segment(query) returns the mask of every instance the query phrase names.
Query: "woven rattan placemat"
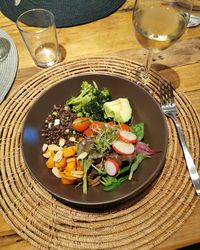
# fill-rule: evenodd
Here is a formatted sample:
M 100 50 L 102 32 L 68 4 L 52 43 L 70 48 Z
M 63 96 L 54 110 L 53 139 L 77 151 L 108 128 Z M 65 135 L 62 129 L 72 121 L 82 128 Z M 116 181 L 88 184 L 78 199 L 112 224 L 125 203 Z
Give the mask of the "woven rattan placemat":
M 31 176 L 23 160 L 20 145 L 21 132 L 25 116 L 36 99 L 51 86 L 70 76 L 86 73 L 110 73 L 136 82 L 136 70 L 139 65 L 132 61 L 120 58 L 113 58 L 97 57 L 77 60 L 66 63 L 62 63 L 34 76 L 19 87 L 7 100 L 0 109 L 0 122 L 1 139 L 0 158 L 1 162 L 0 189 L 0 196 L 1 212 L 6 220 L 21 237 L 40 249 L 117 249 L 150 249 L 162 242 L 180 227 L 192 212 L 198 200 L 191 183 L 174 126 L 170 120 L 167 121 L 169 130 L 169 144 L 166 162 L 162 173 L 149 192 L 144 196 L 120 206 L 103 212 L 81 211 L 64 205 L 57 201 L 38 184 Z M 179 119 L 191 152 L 197 166 L 199 166 L 200 136 L 199 127 L 200 123 L 196 111 L 183 93 L 175 92 L 179 114 Z M 159 93 L 158 84 L 160 77 L 157 73 L 151 71 L 151 81 L 149 88 L 157 101 L 159 101 Z

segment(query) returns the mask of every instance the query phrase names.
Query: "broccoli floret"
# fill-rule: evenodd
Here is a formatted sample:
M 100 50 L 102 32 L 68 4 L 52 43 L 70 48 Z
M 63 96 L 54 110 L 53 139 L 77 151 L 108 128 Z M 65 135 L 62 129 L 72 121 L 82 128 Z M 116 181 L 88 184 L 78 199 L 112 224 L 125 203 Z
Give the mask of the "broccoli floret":
M 67 105 L 71 106 L 72 110 L 79 116 L 83 116 L 90 117 L 94 120 L 104 120 L 104 112 L 102 108 L 104 103 L 111 100 L 111 97 L 108 89 L 104 88 L 103 90 L 99 90 L 97 85 L 93 80 L 93 84 L 89 84 L 87 81 L 83 81 L 81 87 L 80 94 L 76 97 L 71 97 L 70 99 L 66 101 L 66 105 Z
M 86 113 L 94 120 L 104 121 L 105 119 L 105 113 L 102 107 L 104 103 L 111 100 L 111 97 L 109 91 L 107 89 L 103 89 L 104 92 L 100 91 L 97 91 L 96 96 L 92 101 L 87 104 L 86 104 L 84 108 Z
M 111 98 L 109 90 L 107 88 L 103 88 L 102 92 L 101 90 L 101 97 L 102 95 L 101 99 L 102 97 L 102 102 L 105 102 L 111 100 Z
M 79 95 L 76 97 L 72 97 L 68 100 L 67 100 L 66 104 L 71 105 L 76 105 L 88 103 L 94 96 L 94 87 L 92 85 L 85 81 L 83 81 L 81 86 L 81 90 Z
M 94 120 L 104 121 L 104 111 L 102 109 L 102 105 L 98 103 L 96 98 L 84 107 L 85 111 L 86 114 L 90 114 L 89 115 L 93 121 Z
M 93 99 L 95 98 L 96 88 L 96 87 L 90 84 L 86 81 L 83 81 L 81 85 L 81 87 L 80 94 L 76 97 L 72 97 L 68 100 L 66 101 L 66 105 L 68 105 L 72 107 L 72 110 L 80 116 L 84 116 L 84 106 L 88 103 Z

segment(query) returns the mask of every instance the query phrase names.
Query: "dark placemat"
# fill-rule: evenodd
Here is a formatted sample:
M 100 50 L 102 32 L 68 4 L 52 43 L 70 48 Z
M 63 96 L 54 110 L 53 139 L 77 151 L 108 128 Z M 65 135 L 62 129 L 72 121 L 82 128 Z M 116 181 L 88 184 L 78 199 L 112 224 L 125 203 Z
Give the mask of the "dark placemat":
M 35 0 L 29 1 L 31 0 L 0 0 L 0 8 L 3 14 L 10 18 L 11 20 L 16 21 L 17 17 L 23 12 L 31 9 L 40 8 L 46 9 L 54 13 L 57 28 L 58 27 L 66 27 L 71 26 L 78 25 L 94 21 L 107 16 L 111 14 L 117 10 L 126 0 L 65 0 Z

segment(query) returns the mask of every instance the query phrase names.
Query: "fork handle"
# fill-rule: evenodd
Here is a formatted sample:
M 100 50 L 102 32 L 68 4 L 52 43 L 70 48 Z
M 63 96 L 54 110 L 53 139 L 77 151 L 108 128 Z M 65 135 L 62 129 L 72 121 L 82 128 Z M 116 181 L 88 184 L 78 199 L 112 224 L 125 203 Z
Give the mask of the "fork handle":
M 175 123 L 179 138 L 181 146 L 182 146 L 183 151 L 187 166 L 191 179 L 196 191 L 197 195 L 200 196 L 200 178 L 198 174 L 197 170 L 191 155 L 190 153 L 184 137 L 182 130 L 180 125 L 174 117 L 171 117 L 174 122 Z

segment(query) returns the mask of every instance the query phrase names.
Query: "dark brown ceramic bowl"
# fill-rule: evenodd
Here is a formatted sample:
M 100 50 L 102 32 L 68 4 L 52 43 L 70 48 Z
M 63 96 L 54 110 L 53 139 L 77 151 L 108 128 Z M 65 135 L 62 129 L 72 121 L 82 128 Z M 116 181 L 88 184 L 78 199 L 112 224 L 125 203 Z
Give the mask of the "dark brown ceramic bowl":
M 84 208 L 99 208 L 118 204 L 139 194 L 152 183 L 161 171 L 164 164 L 167 147 L 168 135 L 167 127 L 164 116 L 161 111 L 159 106 L 153 98 L 142 88 L 129 81 L 112 75 L 89 74 L 76 76 L 63 81 L 46 91 L 34 104 L 30 110 L 25 120 L 22 133 L 22 148 L 23 154 L 26 164 L 34 178 L 47 190 L 56 198 L 65 204 L 78 206 Z M 151 148 L 161 150 L 161 153 L 152 156 L 151 159 L 146 159 L 134 174 L 134 180 L 125 182 L 121 187 L 111 192 L 106 192 L 102 190 L 102 186 L 88 188 L 88 195 L 82 194 L 82 186 L 76 188 L 72 185 L 63 185 L 59 179 L 55 177 L 49 169 L 45 165 L 45 160 L 42 155 L 41 150 L 44 141 L 41 135 L 41 129 L 45 119 L 52 109 L 54 104 L 64 104 L 66 100 L 72 96 L 78 95 L 80 91 L 80 85 L 84 79 L 91 83 L 93 79 L 98 84 L 99 88 L 106 87 L 110 90 L 113 99 L 124 97 L 128 98 L 133 109 L 134 123 L 144 122 L 145 126 L 145 136 L 144 141 L 149 144 Z

